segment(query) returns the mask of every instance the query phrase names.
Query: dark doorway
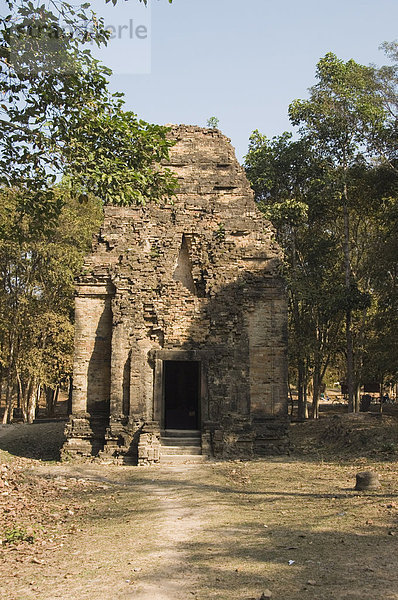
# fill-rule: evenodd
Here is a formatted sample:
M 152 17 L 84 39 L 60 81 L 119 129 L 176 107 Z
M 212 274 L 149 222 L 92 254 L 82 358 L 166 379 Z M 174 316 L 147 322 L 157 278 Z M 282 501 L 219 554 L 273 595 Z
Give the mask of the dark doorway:
M 199 417 L 199 395 L 200 363 L 196 361 L 164 361 L 164 385 L 165 429 L 180 429 L 193 430 L 198 429 Z

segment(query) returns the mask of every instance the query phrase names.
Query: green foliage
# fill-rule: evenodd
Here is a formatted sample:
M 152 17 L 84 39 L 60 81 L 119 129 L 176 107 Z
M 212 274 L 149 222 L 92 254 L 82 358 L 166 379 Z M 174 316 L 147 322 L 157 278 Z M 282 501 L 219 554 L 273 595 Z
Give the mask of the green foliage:
M 216 231 L 214 235 L 218 242 L 223 242 L 225 239 L 225 227 L 224 223 L 220 223 L 218 224 L 218 228 Z
M 56 199 L 61 195 L 63 207 L 57 220 L 40 230 L 36 225 L 35 217 L 25 214 L 22 218 L 19 210 L 21 205 L 20 192 L 12 189 L 0 191 L 0 367 L 8 389 L 12 392 L 14 385 L 18 382 L 24 415 L 27 420 L 32 413 L 39 387 L 46 386 L 54 389 L 71 375 L 73 347 L 73 302 L 74 278 L 79 274 L 84 256 L 89 250 L 93 233 L 98 230 L 102 219 L 102 206 L 99 200 L 91 195 L 82 203 L 75 197 L 69 195 L 63 186 L 58 186 L 53 193 Z M 11 404 L 11 395 L 8 400 Z
M 245 167 L 260 208 L 275 227 L 278 240 L 284 251 L 284 273 L 289 290 L 290 370 L 295 367 L 300 399 L 304 403 L 305 390 L 312 378 L 315 416 L 322 381 L 329 365 L 340 366 L 340 357 L 347 358 L 351 347 L 352 359 L 345 371 L 351 370 L 352 383 L 356 386 L 366 374 L 382 381 L 397 375 L 398 351 L 394 333 L 398 325 L 395 275 L 398 271 L 397 262 L 396 200 L 397 196 L 396 161 L 397 65 L 377 69 L 357 64 L 352 60 L 345 63 L 329 52 L 317 65 L 317 84 L 310 89 L 308 100 L 295 100 L 288 109 L 292 123 L 299 126 L 299 137 L 295 141 L 289 132 L 270 139 L 256 131 L 251 136 Z M 390 56 L 396 60 L 398 46 L 394 43 L 385 47 Z
M 92 57 L 85 44 L 93 40 L 97 45 L 106 44 L 110 33 L 104 29 L 104 21 L 89 10 L 89 2 L 75 8 L 65 2 L 55 0 L 47 6 L 19 0 L 8 0 L 9 15 L 0 18 L 0 122 L 3 134 L 0 140 L 0 185 L 21 189 L 19 212 L 35 214 L 39 222 L 56 218 L 62 204 L 62 197 L 58 196 L 56 202 L 53 193 L 54 184 L 63 175 L 68 175 L 71 188 L 82 193 L 93 192 L 102 198 L 103 202 L 126 205 L 161 199 L 172 195 L 176 184 L 170 171 L 160 169 L 155 165 L 167 157 L 171 143 L 167 138 L 167 128 L 146 124 L 130 112 L 124 112 L 122 95 L 108 92 L 108 78 L 111 72 Z
M 2 130 L 0 145 L 0 373 L 5 386 L 6 418 L 11 418 L 13 397 L 17 388 L 25 420 L 33 420 L 37 400 L 43 387 L 48 391 L 55 390 L 71 375 L 73 342 L 73 301 L 74 279 L 80 272 L 84 255 L 89 249 L 92 233 L 98 229 L 102 216 L 102 204 L 127 205 L 158 201 L 173 196 L 177 181 L 172 172 L 162 166 L 171 145 L 167 128 L 140 121 L 134 113 L 124 111 L 122 93 L 111 94 L 108 89 L 109 70 L 91 56 L 86 43 L 106 44 L 109 36 L 102 19 L 91 10 L 89 1 L 77 6 L 58 0 L 43 4 L 21 0 L 5 0 L 10 14 L 0 17 L 0 123 Z
M 398 326 L 398 200 L 395 184 L 395 197 L 389 196 L 383 198 L 374 220 L 374 225 L 367 238 L 367 254 L 365 267 L 366 275 L 371 280 L 372 296 L 372 304 L 367 323 L 366 332 L 367 342 L 363 349 L 363 370 L 369 373 L 369 380 L 398 382 L 398 340 L 396 334 Z M 385 188 L 387 180 L 392 184 L 391 175 L 381 168 L 382 186 L 381 193 L 388 192 Z M 379 176 L 375 176 L 375 186 L 379 180 Z
M 293 141 L 291 133 L 285 133 L 270 140 L 255 130 L 250 140 L 249 152 L 245 159 L 246 172 L 252 184 L 259 207 L 275 227 L 278 240 L 284 251 L 284 261 L 283 272 L 288 285 L 290 313 L 289 323 L 290 333 L 290 363 L 303 372 L 302 378 L 306 378 L 304 371 L 322 370 L 329 355 L 338 343 L 337 332 L 341 318 L 344 290 L 338 253 L 338 238 L 329 225 L 335 217 L 334 197 L 330 194 L 328 168 L 314 150 L 308 138 Z
M 377 92 L 377 86 L 372 68 L 361 65 L 352 60 L 345 62 L 339 59 L 332 53 L 328 53 L 318 62 L 316 72 L 318 83 L 309 89 L 310 98 L 306 100 L 296 100 L 289 106 L 289 115 L 293 124 L 301 127 L 301 134 L 310 137 L 317 151 L 328 160 L 331 166 L 338 168 L 346 168 L 370 149 L 370 139 L 381 131 L 385 122 L 386 114 L 382 101 Z
M 18 544 L 22 542 L 34 543 L 35 536 L 33 531 L 29 531 L 23 528 L 16 526 L 15 527 L 7 529 L 4 534 L 3 544 L 13 545 L 14 544 Z
M 211 116 L 207 121 L 207 126 L 208 128 L 217 129 L 219 126 L 219 120 L 217 117 Z
M 365 311 L 370 304 L 366 289 L 361 290 L 360 272 L 362 260 L 356 249 L 356 237 L 362 226 L 357 220 L 364 202 L 364 187 L 357 176 L 358 172 L 365 175 L 376 157 L 374 140 L 379 139 L 383 136 L 388 118 L 386 108 L 382 98 L 374 68 L 361 65 L 352 60 L 344 62 L 331 53 L 327 53 L 317 64 L 316 76 L 319 82 L 309 89 L 309 100 L 296 100 L 289 106 L 289 115 L 293 124 L 300 126 L 299 133 L 310 140 L 315 152 L 326 165 L 332 190 L 337 197 L 336 216 L 342 218 L 341 226 L 343 266 L 345 277 L 345 299 L 346 373 L 350 408 L 354 409 L 354 396 L 357 379 L 355 372 L 360 361 L 354 356 L 355 316 L 352 311 L 359 310 Z M 358 258 L 361 262 L 355 267 Z M 358 227 L 353 228 L 358 222 Z
M 283 222 L 291 225 L 303 223 L 309 218 L 308 212 L 310 208 L 319 217 L 326 216 L 331 209 L 330 202 L 325 202 L 318 192 L 325 182 L 325 165 L 316 155 L 308 138 L 303 138 L 294 142 L 291 133 L 285 132 L 279 136 L 269 139 L 255 130 L 250 138 L 248 154 L 245 158 L 245 169 L 254 190 L 257 201 L 273 222 L 274 217 L 278 223 L 273 223 L 277 226 Z M 310 193 L 313 200 L 310 207 L 307 202 L 302 200 Z
M 83 194 L 93 193 L 102 199 L 105 204 L 121 205 L 144 204 L 149 201 L 156 201 L 164 197 L 170 198 L 174 194 L 177 184 L 177 179 L 169 169 L 161 169 L 156 166 L 168 158 L 168 152 L 173 143 L 166 138 L 167 128 L 157 125 L 151 125 L 138 119 L 133 112 L 119 112 L 111 113 L 102 107 L 101 110 L 83 109 L 84 125 L 80 127 L 78 123 L 73 127 L 74 137 L 65 153 L 67 157 L 66 173 L 72 189 Z
M 376 152 L 379 154 L 380 158 L 388 167 L 396 172 L 398 171 L 398 158 L 397 154 L 398 138 L 398 41 L 390 43 L 384 42 L 381 47 L 385 52 L 392 64 L 385 65 L 378 69 L 374 69 L 375 78 L 378 91 L 386 113 L 386 117 L 383 128 L 373 136 L 371 142 Z
M 81 107 L 110 100 L 106 90 L 108 70 L 101 66 L 82 49 L 87 31 L 91 27 L 93 39 L 99 44 L 107 42 L 107 35 L 102 26 L 102 22 L 84 10 L 79 11 L 64 3 L 54 2 L 55 10 L 17 0 L 8 2 L 10 14 L 0 18 L 0 40 L 1 54 L 0 69 L 0 90 L 3 101 L 0 107 L 0 116 L 3 132 L 0 142 L 0 182 L 7 186 L 19 186 L 33 191 L 24 195 L 25 208 L 33 206 L 37 209 L 41 205 L 47 210 L 47 197 L 56 177 L 63 167 L 63 149 L 70 136 L 69 121 L 79 118 Z M 68 36 L 61 26 L 61 17 L 67 27 L 73 27 L 73 35 Z

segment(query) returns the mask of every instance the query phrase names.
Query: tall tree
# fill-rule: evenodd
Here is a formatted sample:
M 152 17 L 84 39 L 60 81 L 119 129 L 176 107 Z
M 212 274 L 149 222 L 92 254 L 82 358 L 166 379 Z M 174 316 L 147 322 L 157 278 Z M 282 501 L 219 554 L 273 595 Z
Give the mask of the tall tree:
M 311 378 L 313 383 L 313 416 L 317 416 L 320 393 L 326 369 L 336 348 L 342 312 L 342 287 L 338 270 L 337 240 L 333 225 L 335 214 L 332 197 L 328 192 L 328 169 L 314 152 L 308 139 L 293 141 L 291 134 L 285 133 L 270 140 L 255 131 L 250 140 L 249 152 L 245 159 L 246 172 L 254 190 L 259 207 L 275 226 L 277 238 L 283 249 L 285 258 L 283 268 L 289 291 L 289 349 L 290 365 L 297 368 L 298 410 L 300 418 L 307 418 L 307 388 Z
M 372 308 L 369 315 L 369 321 L 367 329 L 367 343 L 364 354 L 364 370 L 367 374 L 369 379 L 380 382 L 389 381 L 393 383 L 398 382 L 398 341 L 396 333 L 398 328 L 398 179 L 394 169 L 384 160 L 382 164 L 374 167 L 371 174 L 373 190 L 379 201 L 379 210 L 374 214 L 373 226 L 367 239 L 367 259 L 364 266 L 372 291 Z
M 5 388 L 6 404 L 4 421 L 12 419 L 13 391 L 18 388 L 21 407 L 25 420 L 31 421 L 34 417 L 37 400 L 44 386 L 55 390 L 70 373 L 73 344 L 73 299 L 74 279 L 80 271 L 84 256 L 90 246 L 93 232 L 98 230 L 102 216 L 102 204 L 91 194 L 83 204 L 61 187 L 53 193 L 62 195 L 63 207 L 56 224 L 43 230 L 37 228 L 34 217 L 25 214 L 21 219 L 19 190 L 0 190 L 0 314 L 1 318 L 0 341 L 0 368 Z
M 359 64 L 352 60 L 345 62 L 339 59 L 333 53 L 329 53 L 318 62 L 316 72 L 318 83 L 309 89 L 309 100 L 296 100 L 289 106 L 289 113 L 292 123 L 300 126 L 301 134 L 310 137 L 318 154 L 328 163 L 336 194 L 339 200 L 344 222 L 344 262 L 346 301 L 345 322 L 347 379 L 349 406 L 351 410 L 355 410 L 355 385 L 352 316 L 357 296 L 357 284 L 353 273 L 352 262 L 350 209 L 352 201 L 350 194 L 348 181 L 350 168 L 357 162 L 372 158 L 372 152 L 370 140 L 378 135 L 384 127 L 386 119 L 386 111 L 381 98 L 378 93 L 373 69 Z
M 0 185 L 17 187 L 24 192 L 20 194 L 21 212 L 34 211 L 40 223 L 56 215 L 63 200 L 57 195 L 58 202 L 54 202 L 53 185 L 62 175 L 68 175 L 71 187 L 81 193 L 92 191 L 102 197 L 104 203 L 131 204 L 160 199 L 173 193 L 175 181 L 170 171 L 158 169 L 155 164 L 167 157 L 171 142 L 167 138 L 167 128 L 142 122 L 131 112 L 124 113 L 122 94 L 111 94 L 108 90 L 109 70 L 93 59 L 86 45 L 89 40 L 106 45 L 109 34 L 104 27 L 104 21 L 89 10 L 91 4 L 85 3 L 76 8 L 65 2 L 55 0 L 47 5 L 37 1 L 6 0 L 10 13 L 0 18 L 0 123 L 3 131 L 0 140 Z
M 386 118 L 384 126 L 381 130 L 376 132 L 371 141 L 375 150 L 379 155 L 382 163 L 397 174 L 398 172 L 398 42 L 384 42 L 381 46 L 392 64 L 385 65 L 379 68 L 374 68 L 375 78 L 379 94 L 382 100 L 386 113 Z

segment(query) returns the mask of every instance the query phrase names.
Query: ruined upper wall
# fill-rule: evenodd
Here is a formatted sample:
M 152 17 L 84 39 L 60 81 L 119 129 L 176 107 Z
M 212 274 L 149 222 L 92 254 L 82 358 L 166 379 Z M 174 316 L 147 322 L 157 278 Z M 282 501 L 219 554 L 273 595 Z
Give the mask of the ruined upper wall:
M 260 218 L 263 228 L 263 220 L 255 206 L 253 192 L 247 179 L 243 168 L 237 161 L 234 150 L 229 139 L 216 129 L 207 129 L 194 126 L 178 125 L 171 128 L 170 137 L 176 141 L 176 145 L 170 150 L 170 162 L 164 163 L 178 175 L 179 189 L 177 195 L 177 201 L 182 202 L 185 208 L 204 208 L 207 212 L 211 212 L 220 216 L 229 229 L 237 230 L 244 225 L 245 221 Z
M 210 201 L 215 196 L 220 196 L 240 193 L 252 197 L 252 192 L 244 171 L 236 159 L 234 150 L 229 139 L 216 129 L 206 129 L 194 126 L 180 125 L 171 127 L 170 136 L 177 143 L 170 151 L 170 159 L 166 164 L 178 174 L 180 186 L 179 194 L 192 195 L 206 195 Z
M 170 160 L 162 164 L 176 173 L 179 185 L 175 198 L 160 205 L 150 203 L 146 206 L 119 207 L 105 206 L 105 219 L 101 232 L 94 244 L 93 253 L 86 261 L 86 268 L 90 271 L 94 270 L 96 276 L 105 275 L 111 267 L 119 262 L 120 254 L 131 248 L 141 247 L 149 241 L 173 229 L 176 234 L 208 231 L 215 235 L 219 229 L 226 242 L 241 250 L 243 259 L 258 260 L 258 267 L 264 267 L 265 263 L 276 265 L 280 258 L 280 250 L 274 239 L 272 228 L 255 205 L 254 196 L 242 167 L 238 162 L 229 139 L 217 130 L 184 125 L 171 126 L 170 136 L 177 142 L 170 150 Z

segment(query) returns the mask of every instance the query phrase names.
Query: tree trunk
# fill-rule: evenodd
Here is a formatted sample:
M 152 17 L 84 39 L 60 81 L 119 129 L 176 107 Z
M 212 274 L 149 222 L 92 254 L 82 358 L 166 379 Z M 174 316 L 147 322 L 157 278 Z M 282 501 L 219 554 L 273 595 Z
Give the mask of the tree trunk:
M 346 360 L 347 382 L 348 406 L 348 410 L 355 413 L 354 392 L 354 367 L 353 344 L 353 339 L 351 325 L 352 317 L 352 313 L 351 309 L 347 309 L 346 316 Z
M 36 409 L 38 405 L 40 397 L 41 391 L 41 386 L 39 383 L 37 386 L 35 381 L 32 381 L 31 392 L 28 398 L 27 411 L 27 422 L 31 424 L 34 420 L 36 415 Z
M 3 418 L 3 424 L 10 423 L 12 419 L 13 415 L 13 407 L 12 390 L 12 386 L 11 382 L 7 376 L 6 391 L 6 404 L 4 413 Z
M 70 375 L 69 380 L 68 394 L 67 409 L 67 414 L 69 417 L 72 413 L 72 402 L 73 382 L 73 377 L 71 376 Z
M 288 382 L 288 387 L 290 402 L 290 407 L 291 405 L 290 412 L 290 416 L 293 417 L 294 409 L 294 401 L 291 389 L 290 382 Z
M 25 423 L 29 422 L 29 409 L 31 398 L 34 393 L 34 381 L 30 376 L 28 380 L 24 385 L 23 379 L 21 379 L 22 399 L 22 409 L 23 419 Z
M 7 391 L 8 393 L 8 388 L 7 386 L 6 395 L 5 408 L 2 421 L 3 424 L 6 424 L 10 422 L 10 418 L 9 416 L 12 411 L 12 405 L 11 407 L 8 398 L 8 396 Z
M 305 366 L 304 361 L 300 359 L 298 365 L 298 420 L 304 420 L 308 418 L 308 414 L 306 396 L 306 387 Z
M 312 419 L 319 419 L 319 403 L 320 399 L 321 383 L 318 368 L 314 368 L 313 384 L 312 407 Z
M 55 415 L 55 411 L 57 406 L 59 396 L 59 392 L 60 388 L 57 384 L 54 396 L 53 409 L 53 415 Z
M 59 386 L 57 385 L 55 389 L 49 388 L 47 385 L 45 388 L 46 406 L 47 416 L 49 417 L 53 417 L 55 413 L 55 409 L 57 402 L 59 394 Z
M 355 387 L 354 402 L 354 412 L 359 412 L 360 410 L 360 388 L 356 383 Z
M 305 419 L 308 419 L 309 416 L 308 411 L 308 388 L 306 380 L 305 380 L 303 388 L 304 409 L 305 413 Z
M 350 239 L 350 226 L 348 206 L 348 194 L 346 181 L 344 181 L 343 188 L 343 195 L 344 203 L 343 207 L 344 217 L 344 251 L 345 273 L 345 285 L 347 297 L 346 322 L 346 361 L 347 381 L 348 403 L 348 408 L 350 412 L 355 412 L 354 393 L 354 358 L 353 347 L 352 324 L 352 310 L 350 305 L 351 299 L 351 262 Z
M 10 423 L 13 417 L 13 412 L 12 383 L 12 376 L 14 357 L 14 347 L 13 340 L 11 340 L 10 347 L 9 363 L 7 371 L 6 388 L 6 404 L 5 411 L 3 417 L 3 424 Z

